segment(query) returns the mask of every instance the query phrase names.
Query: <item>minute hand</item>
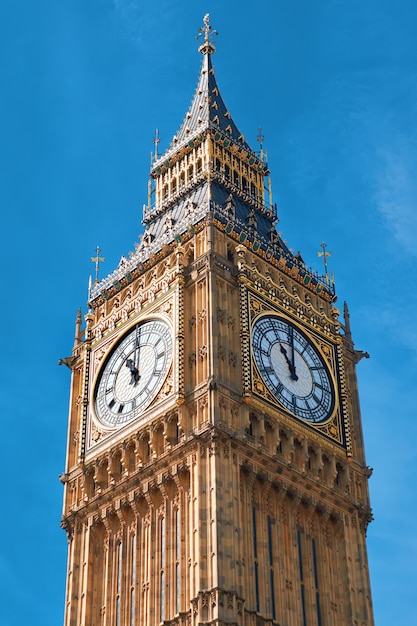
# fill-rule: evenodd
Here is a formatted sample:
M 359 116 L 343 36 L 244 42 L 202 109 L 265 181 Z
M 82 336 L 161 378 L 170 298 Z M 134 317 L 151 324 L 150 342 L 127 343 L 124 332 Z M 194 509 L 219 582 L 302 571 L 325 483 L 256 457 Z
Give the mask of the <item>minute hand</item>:
M 290 374 L 292 379 L 296 381 L 297 379 L 298 381 L 298 375 L 297 377 L 294 362 L 291 361 L 288 357 L 287 351 L 285 347 L 281 344 L 280 349 L 281 352 L 284 356 L 287 363 Z
M 291 373 L 293 380 L 298 380 L 298 376 L 296 374 L 295 360 L 294 343 L 294 332 L 292 327 L 290 327 L 290 334 L 291 354 L 291 360 L 292 364 Z

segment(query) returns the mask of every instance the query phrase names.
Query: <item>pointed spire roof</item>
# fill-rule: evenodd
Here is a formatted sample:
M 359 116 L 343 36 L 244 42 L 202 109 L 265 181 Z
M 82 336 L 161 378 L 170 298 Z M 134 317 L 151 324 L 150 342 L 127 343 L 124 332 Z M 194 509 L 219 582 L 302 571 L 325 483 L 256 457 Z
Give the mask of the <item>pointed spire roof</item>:
M 260 154 L 252 150 L 234 122 L 220 94 L 213 68 L 211 57 L 215 50 L 212 36 L 218 33 L 211 28 L 208 13 L 204 18 L 204 27 L 199 29 L 204 39 L 199 48 L 203 58 L 197 89 L 185 118 L 177 134 L 166 152 L 156 157 L 151 169 L 148 205 L 144 207 L 143 223 L 145 232 L 128 259 L 123 257 L 114 272 L 91 288 L 90 302 L 101 296 L 105 299 L 120 289 L 121 281 L 129 282 L 145 268 L 157 263 L 171 246 L 189 240 L 204 223 L 208 215 L 235 241 L 250 246 L 268 260 L 274 259 L 290 271 L 295 266 L 304 277 L 304 284 L 334 294 L 334 288 L 306 266 L 301 257 L 293 254 L 276 230 L 277 219 L 276 206 L 265 201 L 264 179 L 269 173 L 262 145 L 263 138 L 260 130 Z M 236 178 L 221 158 L 213 159 L 209 147 L 215 145 L 220 146 L 224 153 L 233 153 L 238 162 L 243 163 L 248 172 Z M 200 164 L 187 169 L 186 176 L 177 178 L 176 164 L 190 153 L 197 154 L 198 150 L 205 151 L 205 162 Z M 152 178 L 155 182 L 155 202 L 151 206 L 152 188 Z M 155 136 L 155 154 L 158 147 L 159 135 Z
M 216 50 L 211 36 L 218 33 L 210 25 L 208 13 L 204 18 L 204 27 L 199 29 L 200 34 L 204 34 L 204 41 L 198 49 L 203 56 L 199 81 L 195 94 L 181 127 L 174 137 L 168 150 L 158 160 L 154 165 L 155 168 L 159 162 L 164 160 L 185 144 L 193 140 L 209 128 L 219 132 L 225 139 L 237 144 L 249 153 L 256 155 L 247 143 L 234 121 L 220 94 L 213 67 L 211 57 Z

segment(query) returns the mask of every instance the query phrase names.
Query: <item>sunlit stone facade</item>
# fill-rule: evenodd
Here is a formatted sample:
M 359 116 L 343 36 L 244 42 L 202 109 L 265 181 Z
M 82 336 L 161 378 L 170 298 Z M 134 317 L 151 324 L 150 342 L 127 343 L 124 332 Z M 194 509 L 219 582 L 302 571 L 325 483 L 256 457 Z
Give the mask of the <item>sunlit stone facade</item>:
M 220 95 L 211 62 L 214 49 L 210 24 L 206 17 L 201 48 L 203 59 L 199 84 L 188 113 L 169 149 L 152 164 L 149 200 L 144 212 L 144 236 L 131 257 L 122 259 L 115 271 L 92 288 L 85 324 L 79 314 L 72 357 L 65 360 L 72 370 L 63 520 L 69 545 L 65 626 L 237 625 L 242 626 L 371 626 L 373 622 L 365 536 L 371 516 L 367 484 L 370 473 L 365 461 L 355 367 L 363 354 L 353 348 L 347 306 L 341 322 L 333 284 L 306 267 L 300 255 L 290 252 L 276 230 L 276 208 L 271 203 L 265 154 L 252 151 L 236 127 Z

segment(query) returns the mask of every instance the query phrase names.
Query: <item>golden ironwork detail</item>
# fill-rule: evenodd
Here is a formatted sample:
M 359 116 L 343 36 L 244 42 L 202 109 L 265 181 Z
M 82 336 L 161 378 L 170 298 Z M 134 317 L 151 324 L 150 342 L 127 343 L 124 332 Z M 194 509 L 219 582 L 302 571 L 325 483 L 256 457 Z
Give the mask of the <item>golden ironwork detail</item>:
M 218 33 L 210 24 L 210 18 L 208 13 L 203 17 L 204 27 L 199 27 L 199 33 L 196 38 L 198 40 L 202 36 L 204 36 L 204 40 L 203 44 L 199 47 L 199 51 L 203 54 L 210 54 L 214 53 L 216 49 L 213 42 L 213 35 L 218 35 Z
M 250 388 L 253 394 L 275 408 L 281 420 L 283 414 L 288 416 L 291 420 L 296 420 L 300 425 L 314 430 L 346 448 L 349 454 L 351 447 L 351 441 L 347 415 L 347 402 L 345 398 L 345 380 L 343 372 L 343 363 L 340 346 L 336 336 L 332 337 L 325 336 L 322 328 L 313 328 L 295 316 L 295 312 L 289 310 L 285 302 L 285 298 L 281 301 L 269 302 L 263 299 L 263 294 L 258 295 L 254 290 L 256 284 L 251 287 L 241 285 L 247 296 L 241 299 L 247 302 L 249 334 L 251 337 L 251 329 L 255 321 L 264 313 L 281 316 L 300 327 L 303 332 L 309 336 L 329 368 L 335 395 L 335 401 L 333 413 L 326 422 L 322 423 L 307 422 L 294 415 L 280 403 L 278 399 L 263 382 L 256 367 L 251 344 L 250 349 Z

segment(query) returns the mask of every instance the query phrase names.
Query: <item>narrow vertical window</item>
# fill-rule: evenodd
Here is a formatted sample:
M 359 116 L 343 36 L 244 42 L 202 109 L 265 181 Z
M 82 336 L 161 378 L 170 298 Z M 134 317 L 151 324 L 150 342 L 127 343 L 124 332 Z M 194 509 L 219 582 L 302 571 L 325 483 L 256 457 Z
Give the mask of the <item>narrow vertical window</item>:
M 175 611 L 177 615 L 180 611 L 180 595 L 181 591 L 180 586 L 180 514 L 179 509 L 175 509 Z
M 274 579 L 274 571 L 273 554 L 272 531 L 272 525 L 271 518 L 268 514 L 267 520 L 268 540 L 269 563 L 270 575 L 270 583 L 271 603 L 272 617 L 274 621 L 276 618 L 275 602 Z
M 302 544 L 302 539 L 301 532 L 298 530 L 297 537 L 299 565 L 300 584 L 301 590 L 301 598 L 303 626 L 307 626 L 306 618 L 305 595 L 304 575 L 303 570 Z
M 143 590 L 142 596 L 143 607 L 141 611 L 144 615 L 147 615 L 149 610 L 149 590 L 150 568 L 151 551 L 150 542 L 150 526 L 148 518 L 144 523 L 143 544 L 142 557 L 143 567 L 140 569 L 143 573 L 141 578 L 141 582 Z
M 260 611 L 259 596 L 259 569 L 257 547 L 257 539 L 256 516 L 256 510 L 254 506 L 252 509 L 253 535 L 254 564 L 255 589 L 256 603 L 256 611 L 258 612 Z
M 165 518 L 161 516 L 160 521 L 160 547 L 161 551 L 160 562 L 160 621 L 163 621 L 165 618 Z
M 116 618 L 115 622 L 116 626 L 120 626 L 121 620 L 121 594 L 122 572 L 122 542 L 120 541 L 117 545 L 117 550 L 116 557 L 117 561 L 116 566 Z
M 316 606 L 317 618 L 317 622 L 318 626 L 321 626 L 322 623 L 321 618 L 320 602 L 319 589 L 319 584 L 317 564 L 316 549 L 316 544 L 314 539 L 312 539 L 312 546 L 313 566 L 314 578 L 315 592 Z
M 135 618 L 135 594 L 136 572 L 136 533 L 131 538 L 131 576 L 130 607 L 130 626 L 134 626 Z

